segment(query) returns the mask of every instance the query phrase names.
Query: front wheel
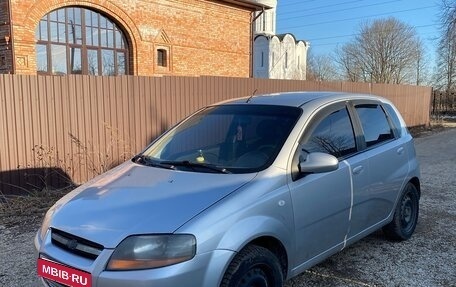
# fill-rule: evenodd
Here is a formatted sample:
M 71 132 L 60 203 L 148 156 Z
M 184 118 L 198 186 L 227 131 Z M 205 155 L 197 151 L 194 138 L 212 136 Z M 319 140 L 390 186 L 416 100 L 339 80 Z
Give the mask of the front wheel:
M 237 254 L 229 266 L 222 280 L 220 287 L 283 287 L 283 276 L 280 264 L 276 256 L 266 248 L 254 245 L 249 245 Z
M 391 239 L 400 241 L 409 239 L 412 235 L 416 227 L 418 219 L 419 209 L 419 194 L 416 188 L 413 184 L 409 182 L 405 187 L 397 204 L 392 222 L 387 225 L 383 228 L 384 233 Z

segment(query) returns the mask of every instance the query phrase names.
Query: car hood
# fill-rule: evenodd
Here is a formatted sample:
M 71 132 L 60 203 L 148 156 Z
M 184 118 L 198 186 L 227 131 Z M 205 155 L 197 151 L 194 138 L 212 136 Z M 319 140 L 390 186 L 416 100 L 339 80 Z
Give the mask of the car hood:
M 58 229 L 88 240 L 101 244 L 106 248 L 114 248 L 128 235 L 136 234 L 172 233 L 189 220 L 207 208 L 253 179 L 256 174 L 223 174 L 186 172 L 143 166 L 128 162 L 79 187 L 58 201 L 50 211 L 51 218 L 50 227 Z

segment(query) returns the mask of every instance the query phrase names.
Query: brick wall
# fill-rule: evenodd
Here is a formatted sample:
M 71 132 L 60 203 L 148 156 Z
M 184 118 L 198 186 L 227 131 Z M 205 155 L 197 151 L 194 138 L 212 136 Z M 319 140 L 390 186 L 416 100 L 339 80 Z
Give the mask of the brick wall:
M 8 0 L 0 0 L 0 73 L 5 74 L 12 73 L 12 56 L 11 43 L 11 39 L 7 42 L 4 37 L 10 37 L 10 24 L 8 4 Z
M 67 0 L 11 0 L 16 68 L 16 74 L 36 74 L 35 43 L 35 29 L 40 19 L 52 10 L 67 6 L 81 6 L 99 11 L 113 20 L 123 28 L 129 44 L 130 52 L 130 73 L 136 75 L 155 75 L 159 74 L 182 75 L 207 75 L 248 77 L 250 72 L 250 10 L 210 0 L 87 0 L 83 1 Z M 169 68 L 165 69 L 156 66 L 156 52 L 157 48 L 165 48 L 169 53 Z

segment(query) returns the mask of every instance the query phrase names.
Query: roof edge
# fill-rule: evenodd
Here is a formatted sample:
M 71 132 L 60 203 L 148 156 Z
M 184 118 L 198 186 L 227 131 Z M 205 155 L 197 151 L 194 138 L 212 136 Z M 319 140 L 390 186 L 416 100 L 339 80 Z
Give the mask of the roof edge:
M 220 2 L 225 2 L 237 5 L 248 8 L 254 10 L 268 9 L 272 8 L 276 6 L 276 0 L 220 0 Z

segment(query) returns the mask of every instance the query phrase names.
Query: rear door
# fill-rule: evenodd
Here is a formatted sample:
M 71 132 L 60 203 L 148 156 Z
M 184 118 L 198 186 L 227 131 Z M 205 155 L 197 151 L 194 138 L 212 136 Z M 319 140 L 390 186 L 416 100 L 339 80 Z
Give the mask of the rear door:
M 381 224 L 388 216 L 392 211 L 398 194 L 404 182 L 405 177 L 408 172 L 408 164 L 405 146 L 405 142 L 401 140 L 398 129 L 394 127 L 393 121 L 388 115 L 382 106 L 379 102 L 363 102 L 359 101 L 354 103 L 354 110 L 357 115 L 363 133 L 364 147 L 363 154 L 368 159 L 369 179 L 369 184 L 368 188 L 354 190 L 353 199 L 353 204 L 352 219 L 350 227 L 349 238 L 376 228 L 376 225 Z

